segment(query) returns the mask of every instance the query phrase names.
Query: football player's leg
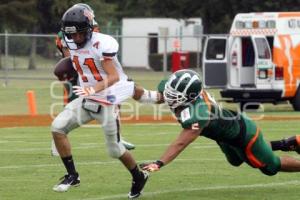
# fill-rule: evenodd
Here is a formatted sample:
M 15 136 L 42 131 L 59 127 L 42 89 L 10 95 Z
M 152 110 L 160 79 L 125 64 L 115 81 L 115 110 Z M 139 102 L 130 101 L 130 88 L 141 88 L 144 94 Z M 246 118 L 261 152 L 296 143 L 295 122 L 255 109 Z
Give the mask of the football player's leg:
M 281 168 L 280 171 L 287 172 L 300 172 L 300 161 L 292 157 L 288 156 L 281 156 L 280 159 L 281 164 Z
M 75 128 L 91 120 L 91 116 L 84 110 L 83 110 L 81 105 L 83 99 L 79 98 L 67 105 L 61 113 L 56 117 L 52 123 L 52 133 L 55 144 L 67 171 L 67 175 L 64 176 L 62 181 L 53 187 L 53 190 L 59 192 L 64 192 L 68 190 L 72 186 L 77 186 L 80 182 L 78 173 L 77 173 L 71 152 L 71 146 L 67 136 L 68 133 Z
M 148 178 L 148 174 L 141 171 L 138 167 L 136 162 L 132 156 L 129 151 L 127 151 L 123 145 L 120 140 L 119 130 L 120 126 L 118 117 L 114 113 L 115 106 L 106 106 L 102 107 L 100 115 L 93 114 L 95 119 L 101 123 L 103 127 L 106 142 L 106 146 L 108 150 L 109 155 L 114 158 L 118 158 L 128 170 L 131 174 L 133 180 L 131 190 L 129 194 L 129 198 L 135 198 L 139 196 Z
M 135 149 L 135 145 L 127 141 L 121 136 L 121 140 L 120 138 L 121 142 L 127 150 L 131 150 Z M 117 110 L 118 115 L 118 119 L 120 119 L 121 105 L 117 105 L 116 108 L 118 111 Z M 118 132 L 120 132 L 120 136 L 121 135 L 121 131 Z M 120 123 L 120 120 L 119 121 Z
M 280 140 L 275 141 L 271 141 L 271 146 L 273 151 L 279 150 L 286 151 L 296 151 L 299 155 L 300 153 L 300 135 L 295 135 L 297 136 L 294 136 Z
M 138 85 L 135 85 L 134 90 L 134 92 L 133 99 L 140 102 L 141 103 L 158 103 L 156 104 L 162 103 L 164 102 L 163 97 L 163 95 L 157 91 L 147 90 L 144 88 Z
M 236 148 L 233 147 L 227 144 L 220 142 L 216 143 L 218 144 L 222 151 L 225 155 L 227 160 L 231 165 L 236 166 L 240 166 L 244 161 L 241 157 L 241 156 Z
M 274 175 L 280 170 L 281 166 L 280 158 L 274 154 L 274 153 L 268 143 L 264 139 L 262 134 L 258 131 L 257 139 L 252 141 L 254 141 L 252 145 L 248 146 L 247 151 L 246 149 L 248 158 L 251 162 L 251 165 L 255 167 L 259 167 L 261 171 L 265 174 L 270 176 Z
M 247 158 L 247 163 L 251 166 L 255 168 L 259 168 L 261 171 L 263 173 L 270 176 L 277 174 L 278 171 L 280 171 L 281 166 L 279 157 L 275 155 L 270 146 L 268 142 L 264 139 L 263 135 L 260 130 L 253 121 L 247 118 L 244 119 L 246 126 L 246 139 L 247 143 L 245 149 L 245 154 Z
M 82 98 L 78 98 L 67 105 L 61 113 L 53 120 L 51 130 L 52 128 L 52 133 L 55 143 L 56 146 L 61 156 L 67 155 L 70 154 L 70 148 L 68 148 L 67 135 L 70 131 L 91 120 L 92 120 L 92 118 L 89 114 L 88 112 L 83 109 L 82 108 Z

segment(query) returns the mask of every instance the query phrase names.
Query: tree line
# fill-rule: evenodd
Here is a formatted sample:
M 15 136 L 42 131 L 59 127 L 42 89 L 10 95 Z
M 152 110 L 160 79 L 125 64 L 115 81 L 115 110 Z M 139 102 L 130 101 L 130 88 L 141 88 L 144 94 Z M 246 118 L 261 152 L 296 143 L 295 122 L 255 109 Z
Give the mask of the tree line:
M 204 25 L 204 33 L 224 33 L 228 32 L 231 23 L 235 15 L 242 12 L 258 12 L 299 11 L 300 4 L 300 0 L 279 0 L 275 1 L 271 0 L 212 0 L 206 1 L 184 0 L 94 0 L 85 0 L 81 1 L 75 0 L 29 0 L 25 1 L 21 0 L 1 0 L 0 7 L 0 31 L 8 30 L 12 32 L 39 33 L 56 33 L 59 29 L 59 24 L 61 17 L 67 8 L 77 3 L 87 3 L 94 9 L 96 18 L 100 25 L 115 24 L 119 24 L 123 17 L 163 17 L 178 18 L 201 17 Z
M 185 0 L 81 0 L 12 0 L 1 0 L 0 5 L 0 33 L 7 31 L 11 33 L 57 33 L 60 28 L 60 21 L 63 14 L 68 8 L 77 3 L 86 3 L 90 5 L 95 12 L 96 21 L 99 23 L 100 27 L 114 26 L 120 26 L 122 18 L 127 17 L 137 18 L 140 17 L 162 17 L 182 19 L 183 18 L 198 17 L 202 18 L 202 22 L 204 27 L 204 33 L 208 34 L 225 33 L 229 31 L 233 18 L 237 13 L 258 12 L 300 11 L 300 0 L 242 0 L 211 0 L 207 1 Z M 35 56 L 38 45 L 35 37 L 33 38 L 30 45 L 24 41 L 18 43 L 19 47 L 23 42 L 27 49 L 18 48 L 30 55 L 28 69 L 36 69 Z M 4 52 L 3 47 L 3 36 L 0 40 L 0 70 L 1 68 L 1 56 Z M 53 41 L 45 41 L 49 44 L 44 52 L 52 52 L 53 45 Z

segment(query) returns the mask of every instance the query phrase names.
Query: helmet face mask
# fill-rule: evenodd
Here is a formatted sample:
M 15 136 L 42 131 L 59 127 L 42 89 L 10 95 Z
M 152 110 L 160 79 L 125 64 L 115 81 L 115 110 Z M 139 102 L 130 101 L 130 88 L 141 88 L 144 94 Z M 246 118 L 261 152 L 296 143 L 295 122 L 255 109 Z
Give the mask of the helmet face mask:
M 202 90 L 202 83 L 200 79 L 200 76 L 195 72 L 191 70 L 181 70 L 176 72 L 169 78 L 169 79 L 165 85 L 165 88 L 163 93 L 165 101 L 166 101 L 170 108 L 174 109 L 179 107 L 181 106 L 185 106 L 197 99 L 199 97 Z
M 187 99 L 183 93 L 181 92 L 176 91 L 174 88 L 170 87 L 170 85 L 166 85 L 166 87 L 163 94 L 165 100 L 169 106 L 170 107 L 174 109 L 182 105 L 184 105 L 187 100 Z
M 93 13 L 86 8 L 82 6 L 74 6 L 70 8 L 64 13 L 64 14 L 62 18 L 61 29 L 65 40 L 67 45 L 70 50 L 74 50 L 78 49 L 83 48 L 87 41 L 91 39 L 93 26 L 92 25 L 93 17 Z M 84 37 L 84 40 L 79 42 L 73 40 L 71 35 L 78 33 L 83 33 Z

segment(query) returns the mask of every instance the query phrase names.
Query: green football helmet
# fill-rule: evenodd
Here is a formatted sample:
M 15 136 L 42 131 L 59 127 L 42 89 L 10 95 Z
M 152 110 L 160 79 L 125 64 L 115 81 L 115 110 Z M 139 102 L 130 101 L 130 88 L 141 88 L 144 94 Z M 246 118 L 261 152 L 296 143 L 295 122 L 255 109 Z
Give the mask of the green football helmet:
M 180 70 L 172 74 L 166 83 L 165 86 L 163 94 L 165 102 L 170 106 L 170 108 L 174 109 L 180 106 L 184 106 L 193 101 L 199 97 L 202 90 L 202 82 L 200 78 L 199 74 L 192 70 L 191 70 L 183 69 L 185 70 Z

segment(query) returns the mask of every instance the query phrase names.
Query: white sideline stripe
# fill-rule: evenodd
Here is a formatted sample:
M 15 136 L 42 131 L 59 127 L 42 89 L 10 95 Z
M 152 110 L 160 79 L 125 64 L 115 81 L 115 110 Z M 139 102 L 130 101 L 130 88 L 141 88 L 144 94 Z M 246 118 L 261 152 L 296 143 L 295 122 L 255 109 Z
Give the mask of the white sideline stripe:
M 156 122 L 152 123 L 126 123 L 126 121 L 122 122 L 122 125 L 127 126 L 150 126 L 148 125 L 154 126 L 152 125 L 159 126 L 171 125 L 174 126 L 178 126 L 180 125 L 176 122 L 160 122 L 158 119 Z M 36 128 L 40 126 L 13 126 L 11 127 L 0 127 L 0 129 L 11 129 L 28 128 Z M 81 127 L 82 128 L 99 128 L 99 124 L 86 124 Z M 48 127 L 46 126 L 41 126 L 44 127 Z
M 61 167 L 64 165 L 62 164 L 40 164 L 36 165 L 16 165 L 4 166 L 0 166 L 0 169 L 18 169 L 35 168 L 40 168 L 57 167 Z M 117 160 L 115 161 L 103 161 L 85 162 L 77 162 L 76 165 L 105 165 L 114 164 L 118 164 L 121 162 Z M 225 161 L 225 159 L 221 159 L 221 158 L 219 159 L 177 159 L 172 163 L 181 162 L 185 162 L 190 161 L 194 162 L 211 161 Z M 137 160 L 138 163 L 154 161 L 152 160 Z
M 24 152 L 45 151 L 50 151 L 51 147 L 49 145 L 49 148 L 27 148 L 9 149 L 0 149 L 0 152 Z M 101 149 L 105 148 L 104 144 L 103 143 L 99 143 L 99 144 L 87 146 L 80 144 L 83 146 L 79 147 L 74 147 L 71 149 Z M 197 144 L 199 145 L 194 145 L 190 147 L 192 148 L 199 149 L 216 148 L 219 146 L 215 145 L 205 145 Z M 138 147 L 160 147 L 167 146 L 171 145 L 167 143 L 165 144 L 138 144 Z
M 126 123 L 125 121 L 124 125 L 129 126 L 141 126 L 139 125 L 147 126 L 151 125 L 151 126 L 155 125 L 156 126 L 161 126 L 170 125 L 174 126 L 174 125 L 178 126 L 180 125 L 176 122 L 172 123 L 173 122 L 165 123 L 162 122 L 158 123 L 159 122 L 151 123 L 142 123 L 130 124 L 126 124 Z
M 200 191 L 215 190 L 225 190 L 240 189 L 259 188 L 269 188 L 283 186 L 296 185 L 300 185 L 300 181 L 296 180 L 292 181 L 291 181 L 276 183 L 264 183 L 258 184 L 240 185 L 236 185 L 226 186 L 228 185 L 220 186 L 213 186 L 197 188 L 181 188 L 168 190 L 164 190 L 153 192 L 144 192 L 141 196 L 141 197 L 145 196 L 146 197 L 163 194 L 173 193 L 186 192 Z M 79 199 L 82 200 L 104 200 L 125 198 L 128 196 L 124 194 L 118 194 L 116 195 L 107 196 L 96 198 L 91 198 Z

